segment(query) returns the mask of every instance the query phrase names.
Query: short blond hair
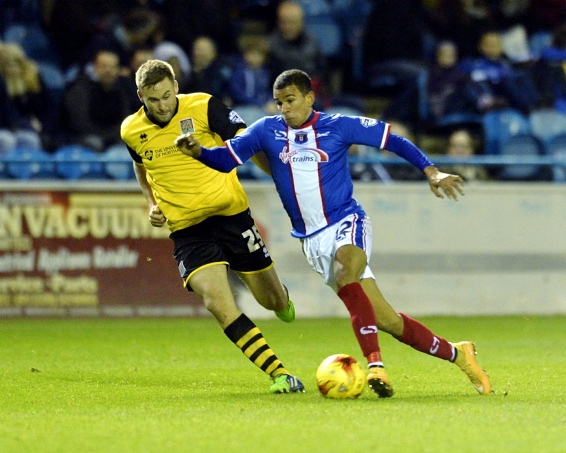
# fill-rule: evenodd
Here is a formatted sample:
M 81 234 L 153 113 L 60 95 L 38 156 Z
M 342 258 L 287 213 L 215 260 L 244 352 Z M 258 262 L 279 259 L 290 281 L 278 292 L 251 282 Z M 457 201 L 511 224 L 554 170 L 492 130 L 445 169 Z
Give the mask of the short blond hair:
M 173 84 L 175 80 L 175 74 L 171 65 L 165 61 L 159 60 L 148 60 L 139 67 L 135 75 L 136 86 L 140 91 L 145 87 L 151 87 L 168 78 Z

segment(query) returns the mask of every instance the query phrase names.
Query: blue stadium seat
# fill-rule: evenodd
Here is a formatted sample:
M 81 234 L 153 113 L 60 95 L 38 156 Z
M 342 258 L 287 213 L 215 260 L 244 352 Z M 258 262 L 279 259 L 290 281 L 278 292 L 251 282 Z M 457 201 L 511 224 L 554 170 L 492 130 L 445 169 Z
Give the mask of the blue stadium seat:
M 543 30 L 533 33 L 529 38 L 529 49 L 532 56 L 536 58 L 536 57 L 540 56 L 542 50 L 551 45 L 552 41 L 552 31 Z
M 566 182 L 566 133 L 556 135 L 549 140 L 545 145 L 544 151 L 546 155 L 551 156 L 564 161 L 564 166 L 554 166 L 552 169 L 552 177 L 555 182 Z
M 4 33 L 4 41 L 8 43 L 16 43 L 20 45 L 28 57 L 38 62 L 48 62 L 56 65 L 60 65 L 60 58 L 54 46 L 49 38 L 45 33 L 40 26 L 31 24 L 17 24 L 16 23 L 7 27 Z
M 104 169 L 103 164 L 98 153 L 88 148 L 78 145 L 65 145 L 55 151 L 53 158 L 54 159 L 57 173 L 62 177 L 69 180 L 88 179 L 108 179 Z
M 508 140 L 511 136 L 519 134 L 531 134 L 531 127 L 528 118 L 515 109 L 505 109 L 501 110 L 493 111 L 484 114 L 482 118 L 482 122 L 484 134 L 484 153 L 487 155 L 495 155 L 500 154 L 502 144 Z
M 65 87 L 65 78 L 64 74 L 61 69 L 57 66 L 51 63 L 47 62 L 37 62 L 38 68 L 47 89 L 52 93 L 56 101 L 60 101 L 62 100 Z
M 342 37 L 344 44 L 345 51 L 349 52 L 351 77 L 354 82 L 365 82 L 365 77 L 363 63 L 363 42 L 367 19 L 373 7 L 373 0 L 333 0 L 332 4 L 333 8 L 333 13 L 339 22 L 342 29 Z
M 306 29 L 317 38 L 321 53 L 326 57 L 332 57 L 343 58 L 343 39 L 342 30 L 338 22 L 330 15 L 312 17 L 306 18 Z
M 123 181 L 133 179 L 135 176 L 133 168 L 133 162 L 125 145 L 115 145 L 110 147 L 101 154 L 100 158 L 103 163 L 105 172 L 110 178 Z
M 535 136 L 525 133 L 519 133 L 510 136 L 500 145 L 500 155 L 520 158 L 529 157 L 540 157 L 543 153 L 543 149 L 541 143 Z M 543 179 L 544 169 L 537 165 L 508 165 L 503 167 L 497 176 L 497 180 L 510 181 L 529 181 L 538 180 Z
M 542 141 L 543 145 L 546 145 L 554 136 L 566 134 L 566 114 L 563 113 L 555 109 L 549 108 L 542 109 L 537 109 L 530 113 L 529 117 L 532 133 Z
M 325 113 L 334 114 L 338 113 L 347 116 L 364 116 L 364 112 L 356 108 L 350 106 L 338 105 L 333 104 L 332 107 L 325 109 Z
M 456 112 L 447 114 L 438 119 L 434 119 L 430 110 L 428 88 L 428 79 L 429 75 L 428 71 L 424 71 L 417 79 L 418 103 L 419 118 L 423 123 L 428 124 L 434 127 L 450 127 L 459 125 L 472 124 L 482 125 L 482 115 L 473 113 L 463 112 Z
M 57 178 L 52 157 L 52 156 L 43 150 L 39 149 L 16 148 L 9 154 L 5 158 L 6 171 L 12 178 L 21 180 L 38 179 L 45 179 Z

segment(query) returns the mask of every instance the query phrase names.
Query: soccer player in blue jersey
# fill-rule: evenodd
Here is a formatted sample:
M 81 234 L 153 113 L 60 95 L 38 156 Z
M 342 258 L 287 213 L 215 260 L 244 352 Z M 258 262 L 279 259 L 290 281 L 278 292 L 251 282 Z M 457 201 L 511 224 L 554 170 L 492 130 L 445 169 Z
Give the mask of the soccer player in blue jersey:
M 372 246 L 372 229 L 370 220 L 361 206 L 353 197 L 353 187 L 348 164 L 348 149 L 353 144 L 363 144 L 394 152 L 424 172 L 435 196 L 457 200 L 463 193 L 462 177 L 440 172 L 412 142 L 390 133 L 390 124 L 375 119 L 322 113 L 312 109 L 315 98 L 308 73 L 298 70 L 288 70 L 280 74 L 274 82 L 273 95 L 281 115 L 262 118 L 239 135 L 226 141 L 223 147 L 204 148 L 192 134 L 180 135 L 175 142 L 182 152 L 219 171 L 228 172 L 255 155 L 263 160 L 263 167 L 271 173 L 277 190 L 293 227 L 291 235 L 301 240 L 304 253 L 314 270 L 323 276 L 325 283 L 336 291 L 350 313 L 352 326 L 361 349 L 368 362 L 368 384 L 379 397 L 392 397 L 393 388 L 382 361 L 377 332 L 381 330 L 419 351 L 458 364 L 480 394 L 489 394 L 491 390 L 490 378 L 475 360 L 476 351 L 473 342 L 452 343 L 430 331 L 426 326 L 403 313 L 397 313 L 385 299 L 376 284 L 369 262 Z

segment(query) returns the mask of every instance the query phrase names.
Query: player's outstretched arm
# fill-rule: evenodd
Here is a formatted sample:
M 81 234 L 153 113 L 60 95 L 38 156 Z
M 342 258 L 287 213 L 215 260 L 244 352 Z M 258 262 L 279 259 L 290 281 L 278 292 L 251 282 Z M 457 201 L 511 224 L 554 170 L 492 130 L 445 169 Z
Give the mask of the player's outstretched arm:
M 435 166 L 428 166 L 423 170 L 428 179 L 431 190 L 438 198 L 444 198 L 444 193 L 447 197 L 458 201 L 458 194 L 463 196 L 464 192 L 462 188 L 464 184 L 464 180 L 459 176 L 441 172 Z
M 201 146 L 197 139 L 189 133 L 181 135 L 175 140 L 175 145 L 185 154 L 191 157 L 196 158 L 200 157 L 202 151 Z

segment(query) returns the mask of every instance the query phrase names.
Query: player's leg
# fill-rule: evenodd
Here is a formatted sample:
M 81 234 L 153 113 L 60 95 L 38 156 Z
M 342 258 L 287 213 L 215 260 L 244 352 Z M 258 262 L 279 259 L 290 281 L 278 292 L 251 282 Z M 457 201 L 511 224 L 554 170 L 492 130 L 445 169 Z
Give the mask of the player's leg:
M 367 259 L 366 252 L 357 246 L 353 245 L 343 245 L 336 252 L 334 263 L 334 273 L 337 289 L 337 293 L 349 311 L 353 329 L 359 344 L 368 362 L 368 384 L 379 397 L 383 398 L 393 396 L 393 387 L 383 365 L 378 339 L 378 331 L 376 315 L 370 300 L 359 280 L 367 265 Z
M 488 376 L 475 361 L 476 352 L 473 343 L 467 342 L 456 343 L 452 344 L 442 337 L 434 333 L 425 325 L 403 313 L 397 313 L 385 299 L 373 278 L 362 279 L 361 284 L 365 292 L 369 296 L 377 317 L 379 330 L 389 333 L 395 338 L 402 342 L 423 353 L 456 363 L 468 377 L 478 392 L 486 395 L 491 392 L 491 384 Z
M 189 277 L 188 284 L 202 299 L 206 307 L 216 319 L 226 335 L 242 352 L 249 360 L 273 379 L 274 383 L 270 389 L 270 393 L 278 393 L 304 391 L 302 383 L 296 378 L 290 375 L 276 355 L 270 348 L 258 327 L 244 314 L 238 309 L 228 282 L 226 264 L 212 264 L 196 270 Z
M 258 303 L 268 310 L 272 310 L 281 319 L 286 322 L 292 322 L 295 317 L 295 311 L 293 303 L 290 299 L 286 287 L 282 284 L 276 271 L 273 265 L 266 269 L 255 272 L 237 272 L 238 276 L 247 286 Z
M 231 267 L 248 287 L 259 304 L 269 310 L 273 310 L 279 318 L 287 322 L 294 321 L 294 307 L 289 298 L 287 290 L 281 282 L 275 270 L 273 262 L 259 230 L 249 210 L 238 214 L 220 219 L 220 240 Z

